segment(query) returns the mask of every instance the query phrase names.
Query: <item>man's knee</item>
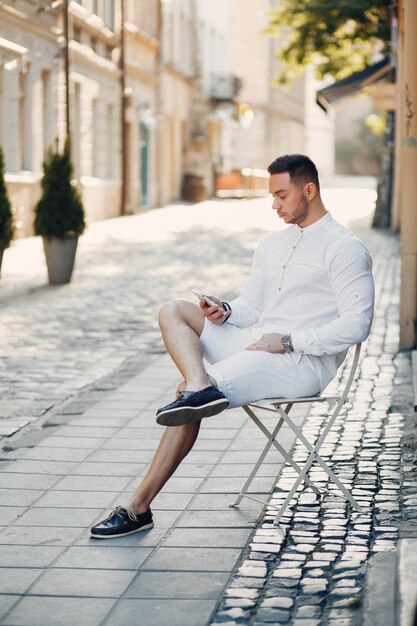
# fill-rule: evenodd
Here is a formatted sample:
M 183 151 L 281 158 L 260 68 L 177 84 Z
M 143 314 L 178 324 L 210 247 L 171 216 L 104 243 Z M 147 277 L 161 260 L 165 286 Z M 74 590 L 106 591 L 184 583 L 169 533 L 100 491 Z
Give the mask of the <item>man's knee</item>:
M 158 312 L 158 321 L 160 326 L 163 327 L 172 322 L 180 320 L 187 322 L 193 327 L 197 318 L 201 319 L 203 316 L 199 307 L 194 303 L 182 298 L 177 298 L 162 304 Z
M 178 307 L 177 304 L 177 300 L 175 299 L 167 302 L 161 305 L 158 311 L 158 321 L 160 325 L 165 325 L 173 316 L 177 314 Z

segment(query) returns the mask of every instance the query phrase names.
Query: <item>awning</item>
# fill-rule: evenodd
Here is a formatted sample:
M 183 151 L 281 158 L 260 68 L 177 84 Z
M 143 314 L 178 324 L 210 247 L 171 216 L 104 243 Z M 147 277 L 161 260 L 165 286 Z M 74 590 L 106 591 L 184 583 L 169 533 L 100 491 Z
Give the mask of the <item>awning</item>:
M 379 62 L 368 66 L 363 70 L 355 73 L 345 79 L 336 82 L 316 92 L 316 102 L 323 110 L 327 112 L 330 104 L 338 100 L 350 96 L 358 92 L 367 86 L 371 85 L 380 80 L 389 78 L 391 81 L 394 69 L 388 56 Z

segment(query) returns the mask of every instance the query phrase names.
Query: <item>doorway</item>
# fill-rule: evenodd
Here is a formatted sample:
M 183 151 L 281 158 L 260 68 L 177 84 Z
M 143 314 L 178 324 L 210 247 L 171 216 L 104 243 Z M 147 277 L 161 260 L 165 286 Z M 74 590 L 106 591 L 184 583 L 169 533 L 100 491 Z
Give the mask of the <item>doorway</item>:
M 147 124 L 140 120 L 140 135 L 139 139 L 140 151 L 140 202 L 141 206 L 149 206 L 149 163 L 150 141 L 150 132 Z

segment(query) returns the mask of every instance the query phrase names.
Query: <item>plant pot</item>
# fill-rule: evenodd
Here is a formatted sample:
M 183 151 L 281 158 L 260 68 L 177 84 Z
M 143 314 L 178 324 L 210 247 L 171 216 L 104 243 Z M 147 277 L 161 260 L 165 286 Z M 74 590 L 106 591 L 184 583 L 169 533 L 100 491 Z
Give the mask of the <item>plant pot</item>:
M 49 283 L 55 285 L 66 284 L 70 282 L 74 265 L 76 249 L 78 241 L 78 237 L 61 239 L 55 238 L 49 239 L 43 236 L 43 242 L 48 273 Z

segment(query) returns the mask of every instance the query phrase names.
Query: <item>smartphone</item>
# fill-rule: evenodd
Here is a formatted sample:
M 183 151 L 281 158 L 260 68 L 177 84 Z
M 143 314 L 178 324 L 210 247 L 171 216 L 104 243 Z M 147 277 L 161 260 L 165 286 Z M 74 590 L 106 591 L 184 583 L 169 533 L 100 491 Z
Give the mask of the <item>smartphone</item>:
M 213 306 L 220 306 L 209 297 L 194 289 L 191 289 L 191 292 L 201 300 L 204 300 L 208 305 Z

